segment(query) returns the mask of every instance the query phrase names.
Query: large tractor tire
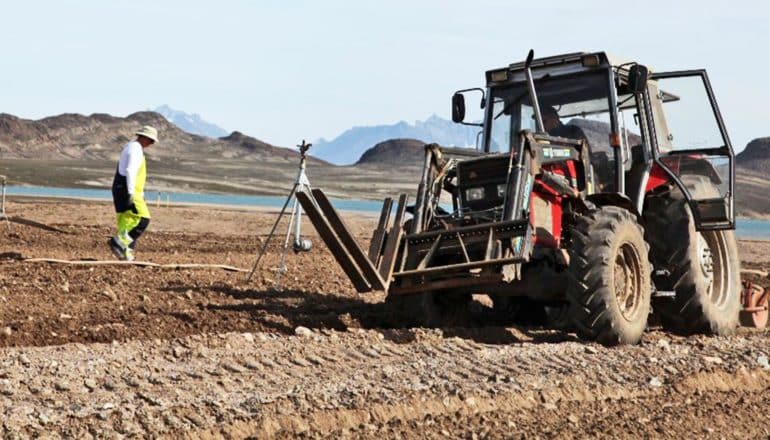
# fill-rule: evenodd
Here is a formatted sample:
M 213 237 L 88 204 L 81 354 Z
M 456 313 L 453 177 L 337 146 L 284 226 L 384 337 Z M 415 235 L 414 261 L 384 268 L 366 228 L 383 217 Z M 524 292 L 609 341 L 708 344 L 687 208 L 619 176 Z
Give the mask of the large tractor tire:
M 647 239 L 651 246 L 651 258 L 655 267 L 661 274 L 654 277 L 657 290 L 676 292 L 673 300 L 662 299 L 655 304 L 655 313 L 667 329 L 684 334 L 704 333 L 708 334 L 725 335 L 733 333 L 738 326 L 740 307 L 740 265 L 734 231 L 696 231 L 693 217 L 686 199 L 679 189 L 671 187 L 647 198 L 644 215 L 647 227 Z M 689 190 L 695 197 L 720 196 L 717 190 L 706 178 L 684 180 Z
M 639 342 L 646 327 L 650 309 L 651 289 L 651 265 L 648 258 L 649 247 L 645 241 L 643 229 L 633 214 L 622 208 L 613 205 L 595 209 L 579 218 L 571 231 L 572 241 L 570 251 L 570 274 L 572 278 L 567 292 L 572 322 L 581 338 L 593 340 L 605 345 L 634 344 Z

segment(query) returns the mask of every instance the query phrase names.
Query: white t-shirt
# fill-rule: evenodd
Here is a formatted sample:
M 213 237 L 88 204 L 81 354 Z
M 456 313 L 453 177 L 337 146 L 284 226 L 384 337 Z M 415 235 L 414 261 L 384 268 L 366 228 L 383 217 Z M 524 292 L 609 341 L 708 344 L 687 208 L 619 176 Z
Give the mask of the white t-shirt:
M 142 145 L 138 141 L 134 140 L 125 144 L 121 153 L 118 165 L 118 173 L 126 177 L 127 190 L 130 195 L 134 195 L 137 175 L 142 163 L 144 157 Z

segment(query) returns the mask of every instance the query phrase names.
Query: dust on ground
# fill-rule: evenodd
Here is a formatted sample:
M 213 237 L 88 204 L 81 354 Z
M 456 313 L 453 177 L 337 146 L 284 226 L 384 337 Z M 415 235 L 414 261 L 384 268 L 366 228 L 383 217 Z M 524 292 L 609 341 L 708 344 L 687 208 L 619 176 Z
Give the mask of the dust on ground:
M 770 418 L 764 408 L 770 376 L 768 332 L 744 329 L 732 337 L 681 337 L 650 329 L 639 346 L 607 348 L 578 341 L 573 334 L 529 327 L 485 327 L 399 330 L 384 324 L 381 294 L 358 296 L 308 223 L 302 226 L 315 243 L 313 252 L 287 255 L 287 271 L 279 275 L 279 242 L 274 242 L 251 283 L 245 283 L 245 274 L 217 269 L 176 270 L 119 266 L 70 266 L 23 262 L 19 258 L 113 259 L 105 243 L 114 230 L 110 204 L 78 201 L 11 201 L 7 213 L 56 228 L 62 232 L 16 223 L 0 222 L 0 433 L 5 438 L 51 435 L 63 437 L 276 438 L 502 438 L 667 437 L 764 438 L 770 435 Z M 149 232 L 140 241 L 136 258 L 157 263 L 208 263 L 250 268 L 278 213 L 203 207 L 155 207 Z M 744 266 L 762 270 L 770 268 L 770 242 L 744 241 L 739 244 Z M 376 218 L 347 214 L 344 219 L 360 242 L 365 243 Z M 755 276 L 754 281 L 769 285 L 767 278 Z

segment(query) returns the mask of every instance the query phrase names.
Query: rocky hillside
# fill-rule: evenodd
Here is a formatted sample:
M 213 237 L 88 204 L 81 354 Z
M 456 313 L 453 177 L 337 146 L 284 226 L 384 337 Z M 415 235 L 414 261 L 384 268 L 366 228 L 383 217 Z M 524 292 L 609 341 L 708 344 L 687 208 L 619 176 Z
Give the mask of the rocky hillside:
M 748 143 L 746 147 L 736 158 L 736 165 L 746 169 L 762 173 L 766 176 L 770 175 L 770 137 L 757 138 Z
M 43 159 L 50 160 L 73 159 L 83 160 L 96 159 L 116 159 L 123 144 L 134 137 L 134 132 L 143 125 L 151 125 L 159 129 L 160 142 L 150 150 L 149 154 L 156 158 L 192 159 L 241 158 L 246 160 L 281 161 L 296 160 L 297 153 L 292 150 L 276 147 L 238 132 L 222 138 L 214 139 L 185 132 L 157 112 L 136 112 L 124 118 L 103 114 L 94 114 L 87 116 L 76 114 L 64 114 L 37 120 L 27 120 L 7 114 L 0 114 L 0 159 Z
M 379 143 L 365 152 L 355 165 L 398 165 L 403 166 L 416 165 L 418 166 L 422 164 L 424 155 L 424 142 L 414 139 L 390 139 Z
M 770 186 L 770 136 L 752 140 L 741 153 L 736 156 L 736 207 L 738 215 L 750 217 L 770 217 L 770 197 L 767 190 Z
M 338 165 L 345 165 L 354 163 L 372 146 L 390 139 L 415 139 L 427 143 L 434 142 L 441 145 L 462 147 L 475 145 L 476 136 L 480 128 L 461 125 L 434 115 L 423 121 L 417 121 L 413 124 L 403 121 L 390 125 L 385 125 L 354 127 L 344 132 L 329 142 L 323 139 L 314 142 L 317 157 Z

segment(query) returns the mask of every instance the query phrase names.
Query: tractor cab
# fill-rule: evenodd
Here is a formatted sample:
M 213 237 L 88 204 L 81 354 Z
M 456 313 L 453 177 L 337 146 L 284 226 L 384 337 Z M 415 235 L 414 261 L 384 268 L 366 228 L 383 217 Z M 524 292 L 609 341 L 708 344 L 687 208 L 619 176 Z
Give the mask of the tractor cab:
M 733 151 L 704 70 L 664 73 L 649 73 L 647 68 L 636 63 L 614 61 L 603 52 L 570 54 L 533 60 L 486 72 L 486 89 L 463 90 L 453 95 L 453 119 L 462 124 L 464 109 L 457 105 L 465 93 L 480 90 L 483 94 L 484 120 L 479 148 L 485 154 L 515 153 L 522 149 L 520 132 L 529 131 L 552 137 L 584 141 L 590 156 L 589 183 L 591 192 L 617 195 L 624 198 L 641 214 L 646 193 L 663 182 L 673 179 L 689 200 L 699 229 L 733 228 Z M 690 192 L 687 182 L 706 178 L 717 186 L 718 192 Z M 540 115 L 536 115 L 527 81 L 527 69 L 531 75 Z M 542 131 L 537 126 L 538 116 L 543 120 Z

